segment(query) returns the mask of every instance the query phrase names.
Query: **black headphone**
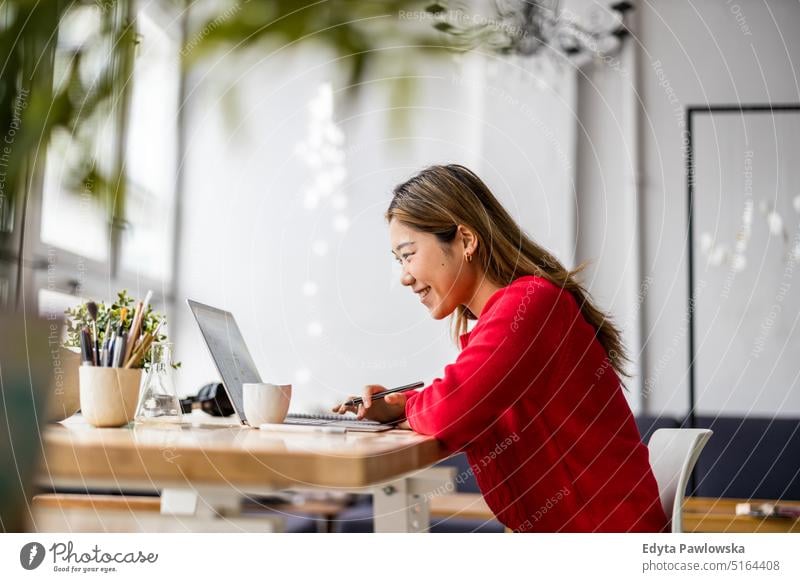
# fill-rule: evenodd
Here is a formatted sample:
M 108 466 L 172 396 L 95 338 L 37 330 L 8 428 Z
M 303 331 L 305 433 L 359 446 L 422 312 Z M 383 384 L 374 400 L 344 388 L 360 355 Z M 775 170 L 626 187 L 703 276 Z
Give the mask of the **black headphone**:
M 188 397 L 181 400 L 182 413 L 190 413 L 193 409 L 198 408 L 211 415 L 224 417 L 232 415 L 235 411 L 227 394 L 222 383 L 217 382 L 207 384 L 201 387 L 196 396 Z

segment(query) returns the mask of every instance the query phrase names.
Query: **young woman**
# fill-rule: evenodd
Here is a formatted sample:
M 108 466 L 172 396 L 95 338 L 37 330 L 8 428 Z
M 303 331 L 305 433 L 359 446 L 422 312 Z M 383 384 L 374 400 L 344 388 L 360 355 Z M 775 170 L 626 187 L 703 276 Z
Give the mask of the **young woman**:
M 436 320 L 452 315 L 453 334 L 462 349 L 455 362 L 445 367 L 443 375 L 419 392 L 397 393 L 371 403 L 369 396 L 386 388 L 375 385 L 365 387 L 363 406 L 337 406 L 334 410 L 385 422 L 405 418 L 404 427 L 438 438 L 449 452 L 465 451 L 486 502 L 500 521 L 515 532 L 663 532 L 667 524 L 648 457 L 621 387 L 626 358 L 619 331 L 594 304 L 575 276 L 584 266 L 569 272 L 553 256 L 526 236 L 482 181 L 463 165 L 431 166 L 397 187 L 387 213 L 393 254 L 403 266 L 402 283 L 411 289 Z M 468 320 L 477 320 L 472 330 L 467 332 Z

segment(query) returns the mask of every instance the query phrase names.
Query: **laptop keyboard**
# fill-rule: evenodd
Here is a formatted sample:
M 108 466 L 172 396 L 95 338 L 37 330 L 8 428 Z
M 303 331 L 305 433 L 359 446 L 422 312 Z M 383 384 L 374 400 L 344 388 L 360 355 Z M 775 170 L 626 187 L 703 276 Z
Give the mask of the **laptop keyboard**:
M 393 428 L 393 426 L 366 419 L 358 420 L 355 415 L 290 413 L 285 418 L 284 423 L 317 426 L 329 425 L 364 430 L 385 430 Z
M 348 422 L 357 423 L 360 425 L 379 425 L 379 422 L 366 419 L 358 420 L 355 415 L 323 414 L 315 414 L 289 413 L 285 419 L 292 420 L 292 424 L 324 425 L 333 422 Z

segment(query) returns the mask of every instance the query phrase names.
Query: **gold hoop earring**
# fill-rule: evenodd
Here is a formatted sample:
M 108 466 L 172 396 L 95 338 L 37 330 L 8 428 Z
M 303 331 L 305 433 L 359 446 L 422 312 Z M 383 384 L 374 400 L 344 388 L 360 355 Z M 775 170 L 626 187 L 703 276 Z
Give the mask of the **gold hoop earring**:
M 467 262 L 471 262 L 472 260 L 472 255 L 470 253 L 466 253 L 465 256 Z

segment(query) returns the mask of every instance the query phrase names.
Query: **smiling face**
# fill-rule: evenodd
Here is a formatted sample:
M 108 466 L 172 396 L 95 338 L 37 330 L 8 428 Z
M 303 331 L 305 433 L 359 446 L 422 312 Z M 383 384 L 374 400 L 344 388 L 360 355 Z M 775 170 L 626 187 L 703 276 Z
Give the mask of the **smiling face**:
M 392 219 L 389 224 L 392 252 L 403 268 L 401 283 L 411 288 L 417 295 L 424 306 L 428 308 L 433 318 L 438 320 L 447 317 L 460 305 L 468 303 L 473 295 L 480 279 L 476 266 L 477 260 L 469 263 L 465 260 L 465 253 L 475 254 L 476 242 L 471 232 L 460 226 L 453 241 L 449 243 L 442 243 L 435 235 L 414 229 L 396 219 Z

